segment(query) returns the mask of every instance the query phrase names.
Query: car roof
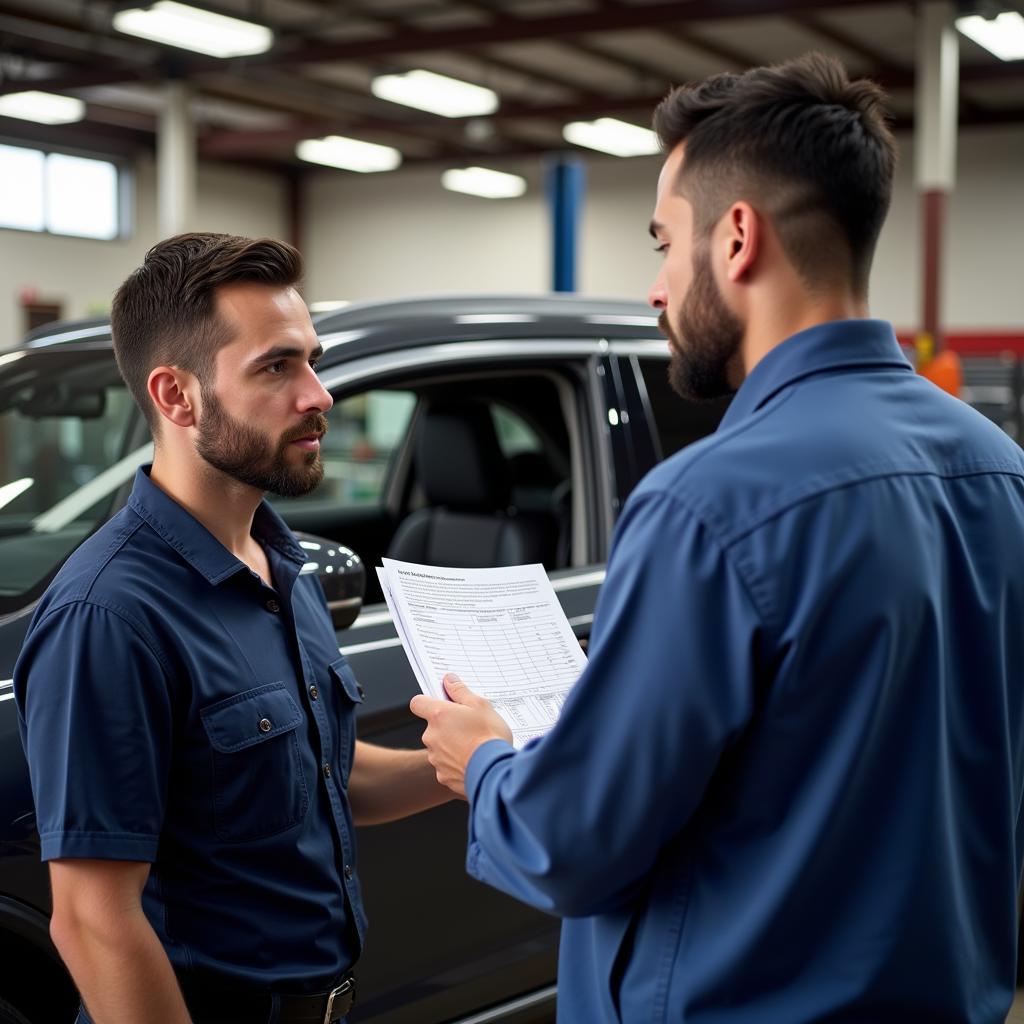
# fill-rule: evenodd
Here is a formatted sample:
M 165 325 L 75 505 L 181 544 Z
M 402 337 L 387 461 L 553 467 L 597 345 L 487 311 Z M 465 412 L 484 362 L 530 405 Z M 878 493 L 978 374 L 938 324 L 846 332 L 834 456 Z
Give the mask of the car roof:
M 640 302 L 564 295 L 459 295 L 356 303 L 328 313 L 315 315 L 313 322 L 325 348 L 324 364 L 329 365 L 352 358 L 397 349 L 451 342 L 505 339 L 614 338 L 662 338 L 657 328 L 657 314 Z
M 51 322 L 31 330 L 24 338 L 19 347 L 24 348 L 38 348 L 82 342 L 110 341 L 109 317 L 93 317 L 89 318 L 64 320 Z
M 600 299 L 573 294 L 551 295 L 463 295 L 377 300 L 353 303 L 329 312 L 313 314 L 313 323 L 325 346 L 324 366 L 369 354 L 438 343 L 506 338 L 554 339 L 571 337 L 632 338 L 659 338 L 656 313 L 639 301 Z M 111 347 L 109 318 L 91 318 L 50 323 L 29 333 L 20 347 L 32 349 Z

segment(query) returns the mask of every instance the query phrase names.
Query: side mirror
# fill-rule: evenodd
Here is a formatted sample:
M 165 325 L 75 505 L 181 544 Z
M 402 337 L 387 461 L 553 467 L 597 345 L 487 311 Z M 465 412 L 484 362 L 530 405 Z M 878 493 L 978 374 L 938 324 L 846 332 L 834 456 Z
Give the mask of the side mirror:
M 296 532 L 295 536 L 308 558 L 300 574 L 315 574 L 322 586 L 335 630 L 347 629 L 356 619 L 362 607 L 366 584 L 365 569 L 361 557 L 349 548 L 334 541 L 303 532 Z

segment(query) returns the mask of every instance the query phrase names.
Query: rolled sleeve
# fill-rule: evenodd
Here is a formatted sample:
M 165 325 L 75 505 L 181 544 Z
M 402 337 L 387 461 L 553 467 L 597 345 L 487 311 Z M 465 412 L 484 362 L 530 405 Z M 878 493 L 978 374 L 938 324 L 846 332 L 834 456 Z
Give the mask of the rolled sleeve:
M 19 713 L 19 726 L 29 765 L 43 861 L 69 857 L 153 862 L 164 812 L 172 733 L 172 706 L 165 665 L 125 611 L 81 601 L 51 610 L 31 628 L 15 671 L 15 690 Z
M 588 666 L 574 687 L 554 728 L 538 743 L 514 755 L 489 742 L 474 754 L 466 778 L 471 806 L 469 868 L 476 877 L 536 907 L 569 916 L 598 914 L 624 904 L 651 868 L 663 846 L 685 827 L 701 800 L 716 764 L 750 719 L 754 704 L 754 655 L 763 627 L 743 581 L 708 527 L 668 494 L 652 492 L 633 496 L 622 516 L 595 618 Z

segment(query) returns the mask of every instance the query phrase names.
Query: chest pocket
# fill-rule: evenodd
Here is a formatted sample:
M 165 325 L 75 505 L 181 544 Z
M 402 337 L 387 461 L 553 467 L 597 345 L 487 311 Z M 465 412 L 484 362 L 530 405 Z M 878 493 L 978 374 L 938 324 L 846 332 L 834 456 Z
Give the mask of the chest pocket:
M 342 765 L 344 777 L 347 782 L 353 759 L 356 730 L 355 725 L 355 710 L 364 700 L 364 690 L 357 680 L 346 659 L 342 657 L 330 664 L 329 669 L 332 676 L 339 685 L 336 689 L 338 696 L 340 733 L 342 737 L 342 748 L 343 756 Z
M 245 841 L 267 837 L 291 828 L 306 816 L 309 800 L 298 744 L 298 730 L 303 721 L 303 714 L 283 683 L 277 682 L 254 688 L 202 709 L 200 714 L 212 751 L 214 829 L 218 837 L 226 841 Z

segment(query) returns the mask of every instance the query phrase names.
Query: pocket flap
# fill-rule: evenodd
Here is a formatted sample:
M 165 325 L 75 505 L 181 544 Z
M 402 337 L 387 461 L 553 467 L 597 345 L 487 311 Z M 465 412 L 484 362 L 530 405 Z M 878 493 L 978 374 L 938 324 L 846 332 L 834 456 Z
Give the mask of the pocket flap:
M 355 703 L 362 703 L 366 692 L 356 678 L 346 658 L 342 657 L 331 663 L 329 667 L 333 675 L 337 678 L 349 699 Z
M 295 729 L 302 720 L 302 713 L 282 682 L 275 682 L 243 692 L 202 709 L 200 713 L 205 730 L 213 747 L 224 754 L 241 750 Z

